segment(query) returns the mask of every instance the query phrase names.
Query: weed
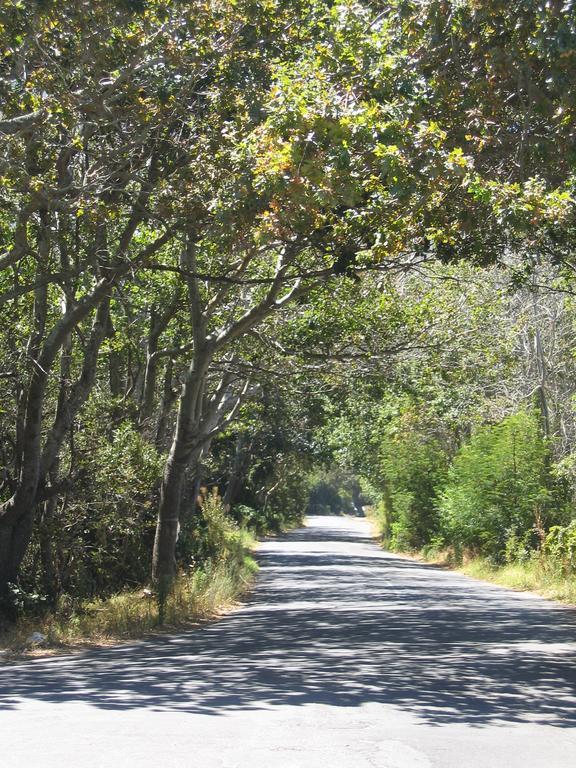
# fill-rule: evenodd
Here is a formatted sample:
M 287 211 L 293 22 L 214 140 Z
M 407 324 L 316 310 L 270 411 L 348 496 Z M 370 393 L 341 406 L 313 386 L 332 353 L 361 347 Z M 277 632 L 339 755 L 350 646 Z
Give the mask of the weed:
M 33 632 L 40 632 L 46 639 L 41 649 L 67 648 L 89 644 L 105 644 L 120 640 L 139 637 L 159 626 L 158 603 L 152 590 L 138 589 L 120 593 L 107 599 L 86 601 L 72 611 L 54 611 L 39 619 L 25 618 L 0 633 L 0 648 L 18 654 L 33 652 L 29 639 Z M 241 535 L 242 546 L 237 548 L 232 556 L 201 569 L 180 574 L 164 606 L 164 625 L 169 628 L 208 620 L 231 608 L 253 580 L 259 567 L 248 551 L 256 542 L 243 531 Z

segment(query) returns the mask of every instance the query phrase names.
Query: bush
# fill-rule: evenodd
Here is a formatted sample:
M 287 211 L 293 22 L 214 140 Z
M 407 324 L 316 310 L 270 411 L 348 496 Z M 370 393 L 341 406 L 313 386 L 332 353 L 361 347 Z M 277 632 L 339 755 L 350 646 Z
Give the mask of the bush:
M 239 551 L 244 551 L 244 539 L 243 532 L 238 525 L 226 512 L 221 498 L 216 487 L 209 490 L 203 489 L 199 501 L 200 508 L 204 525 L 201 534 L 202 538 L 198 547 L 200 559 L 211 564 L 227 561 L 236 557 Z
M 527 553 L 539 545 L 536 524 L 549 523 L 554 516 L 554 510 L 562 506 L 561 489 L 551 476 L 549 446 L 541 434 L 537 414 L 523 411 L 508 417 L 498 424 L 479 428 L 457 454 L 450 469 L 447 482 L 441 494 L 438 506 L 445 535 L 448 542 L 457 548 L 486 556 L 495 562 L 528 557 Z
M 438 534 L 439 520 L 436 502 L 437 487 L 443 481 L 447 469 L 448 457 L 440 442 L 433 437 L 423 436 L 413 432 L 404 432 L 385 441 L 383 448 L 383 475 L 384 491 L 382 495 L 382 510 L 386 523 L 390 548 L 398 550 L 412 550 L 421 548 Z
M 259 524 L 259 514 L 258 510 L 250 506 L 243 504 L 235 504 L 232 510 L 234 517 L 238 522 L 240 526 L 256 532 L 258 532 Z
M 90 419 L 75 437 L 75 456 L 77 479 L 72 490 L 54 500 L 48 517 L 44 507 L 36 525 L 33 540 L 22 567 L 19 584 L 24 593 L 48 595 L 48 584 L 44 576 L 47 562 L 54 581 L 54 598 L 66 600 L 73 595 L 76 601 L 97 596 L 106 597 L 127 587 L 144 584 L 149 577 L 159 487 L 163 468 L 163 458 L 138 432 L 131 422 L 120 423 L 112 432 L 106 423 Z M 68 455 L 63 460 L 63 466 L 71 459 Z M 48 553 L 45 547 L 46 540 L 50 543 Z
M 558 571 L 563 575 L 568 576 L 576 574 L 576 520 L 573 520 L 568 526 L 553 526 L 548 533 L 545 539 L 543 547 L 543 562 L 547 565 L 551 565 L 553 569 Z

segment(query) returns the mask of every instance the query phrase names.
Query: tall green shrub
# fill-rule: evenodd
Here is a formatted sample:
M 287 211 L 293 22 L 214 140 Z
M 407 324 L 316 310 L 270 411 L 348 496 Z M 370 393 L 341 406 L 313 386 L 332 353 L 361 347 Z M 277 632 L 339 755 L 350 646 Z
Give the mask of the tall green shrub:
M 420 549 L 438 534 L 439 519 L 436 501 L 436 489 L 443 480 L 447 470 L 448 458 L 445 450 L 438 439 L 415 432 L 406 431 L 383 441 L 382 450 L 383 492 L 382 497 L 387 530 L 389 531 L 391 548 L 401 550 Z
M 552 520 L 555 506 L 561 503 L 559 492 L 549 471 L 549 445 L 542 436 L 536 414 L 523 411 L 506 418 L 497 424 L 478 429 L 456 455 L 449 472 L 447 482 L 439 497 L 439 511 L 446 540 L 460 550 L 470 550 L 498 561 L 510 556 L 509 542 L 516 539 L 525 546 L 528 537 L 534 547 L 538 540 L 535 526 L 543 520 Z

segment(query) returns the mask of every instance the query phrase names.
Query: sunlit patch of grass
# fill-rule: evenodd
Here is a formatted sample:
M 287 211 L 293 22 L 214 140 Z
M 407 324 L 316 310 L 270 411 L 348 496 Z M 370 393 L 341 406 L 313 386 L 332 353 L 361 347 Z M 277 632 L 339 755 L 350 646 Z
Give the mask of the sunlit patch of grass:
M 482 557 L 467 555 L 462 558 L 462 563 L 458 561 L 451 549 L 426 549 L 416 555 L 412 554 L 406 555 L 430 563 L 455 570 L 476 579 L 482 580 L 515 590 L 533 592 L 552 600 L 576 605 L 576 575 L 563 572 L 554 561 L 536 552 L 533 557 L 525 562 L 516 562 L 503 565 L 497 565 Z
M 41 618 L 24 618 L 0 634 L 0 648 L 5 650 L 3 658 L 8 659 L 24 655 L 35 655 L 72 649 L 86 645 L 102 645 L 138 637 L 159 628 L 158 603 L 155 594 L 147 590 L 138 589 L 124 592 L 102 600 L 86 601 L 72 612 L 53 612 Z M 242 546 L 229 557 L 207 568 L 179 576 L 165 604 L 163 630 L 209 621 L 232 608 L 252 584 L 258 569 L 257 563 L 248 552 L 255 542 L 247 536 L 242 541 Z M 41 633 L 47 639 L 39 645 L 29 642 L 33 632 Z
M 501 566 L 495 566 L 483 559 L 479 558 L 474 559 L 464 565 L 458 567 L 458 570 L 467 575 L 513 589 L 535 592 L 545 597 L 570 604 L 576 604 L 576 576 L 561 573 L 543 558 L 537 557 L 524 563 L 513 563 Z
M 457 571 L 473 578 L 496 584 L 513 590 L 534 592 L 546 598 L 576 606 L 576 574 L 564 572 L 557 562 L 539 552 L 535 552 L 532 557 L 524 562 L 516 562 L 503 565 L 497 565 L 487 559 L 466 552 L 458 556 L 451 547 L 429 546 L 418 552 L 399 552 L 404 557 Z

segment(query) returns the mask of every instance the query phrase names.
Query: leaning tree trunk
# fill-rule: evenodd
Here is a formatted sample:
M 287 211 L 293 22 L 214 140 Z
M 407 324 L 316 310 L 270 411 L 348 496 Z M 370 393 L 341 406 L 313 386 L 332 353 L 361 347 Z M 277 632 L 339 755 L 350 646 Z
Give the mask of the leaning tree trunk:
M 16 580 L 19 568 L 32 533 L 35 498 L 39 481 L 42 416 L 49 367 L 53 360 L 43 354 L 42 342 L 45 333 L 48 308 L 48 295 L 46 286 L 39 284 L 34 293 L 33 325 L 26 352 L 32 361 L 29 385 L 25 397 L 22 430 L 18 439 L 20 451 L 18 476 L 16 490 L 12 498 L 0 506 L 0 592 L 3 598 L 7 597 L 9 589 L 8 585 Z M 44 265 L 48 259 L 50 248 L 50 222 L 46 210 L 41 210 L 40 215 L 40 228 L 38 236 L 38 251 L 40 257 L 36 275 L 40 281 L 44 276 Z
M 37 503 L 40 481 L 46 473 L 42 471 L 43 458 L 42 449 L 42 426 L 44 402 L 49 376 L 56 357 L 70 333 L 105 297 L 111 286 L 110 280 L 102 280 L 90 295 L 81 301 L 56 323 L 44 342 L 41 353 L 35 358 L 26 396 L 25 412 L 21 443 L 22 454 L 16 488 L 12 498 L 0 505 L 0 596 L 9 594 L 7 584 L 15 580 L 32 535 L 35 507 Z M 46 468 L 50 468 L 51 462 L 46 462 Z
M 109 313 L 110 298 L 106 297 L 97 309 L 90 335 L 84 348 L 82 368 L 79 379 L 69 388 L 71 346 L 68 339 L 63 348 L 61 364 L 61 386 L 55 419 L 47 435 L 42 453 L 38 486 L 40 494 L 46 487 L 50 478 L 53 484 L 58 483 L 60 450 L 66 435 L 72 427 L 75 418 L 87 400 L 93 388 L 96 375 L 99 351 L 106 335 Z M 46 593 L 53 604 L 58 600 L 60 588 L 54 555 L 54 536 L 55 524 L 54 517 L 57 501 L 56 496 L 52 495 L 48 500 L 39 504 L 39 541 Z
M 194 347 L 192 362 L 188 370 L 180 398 L 176 427 L 162 483 L 153 555 L 152 580 L 157 585 L 162 606 L 162 597 L 172 584 L 176 573 L 175 553 L 178 534 L 182 491 L 186 470 L 194 451 L 199 450 L 207 434 L 201 434 L 202 418 L 209 422 L 213 414 L 203 414 L 205 382 L 209 366 L 216 352 L 223 349 L 298 295 L 299 285 L 298 281 L 282 299 L 278 299 L 291 260 L 284 255 L 265 297 L 229 326 L 208 340 L 206 333 L 206 316 L 203 309 L 204 303 L 195 273 L 196 269 L 196 246 L 193 232 L 189 237 L 181 257 L 182 266 L 188 274 L 189 305 Z M 289 248 L 291 256 L 295 252 Z M 215 401 L 215 411 L 219 407 Z

